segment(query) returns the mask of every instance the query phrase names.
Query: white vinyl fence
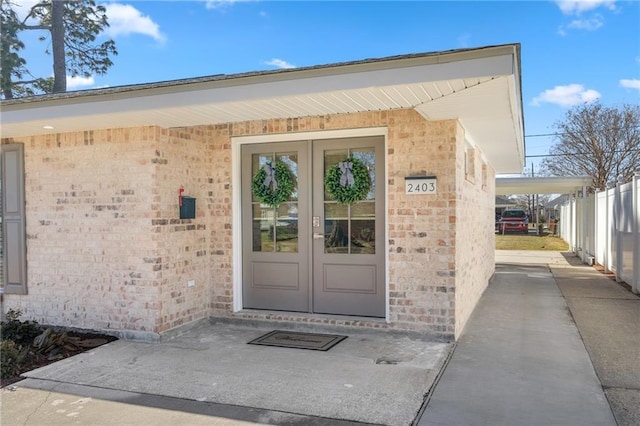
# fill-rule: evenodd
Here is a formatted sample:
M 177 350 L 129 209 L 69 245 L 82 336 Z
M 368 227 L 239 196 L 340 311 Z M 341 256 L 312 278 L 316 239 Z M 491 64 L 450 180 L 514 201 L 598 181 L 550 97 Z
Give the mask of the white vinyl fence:
M 615 274 L 618 281 L 623 281 L 630 285 L 634 293 L 640 293 L 640 173 L 637 172 L 632 181 L 627 183 L 618 183 L 615 188 L 599 191 L 583 199 L 578 193 L 560 207 L 560 236 L 569 243 L 570 249 L 581 257 L 585 263 L 594 261 Z

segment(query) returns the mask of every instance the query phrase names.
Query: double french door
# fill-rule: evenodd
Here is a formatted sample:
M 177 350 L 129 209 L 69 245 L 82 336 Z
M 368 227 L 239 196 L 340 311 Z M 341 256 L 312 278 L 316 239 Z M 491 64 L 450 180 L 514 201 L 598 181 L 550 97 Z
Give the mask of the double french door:
M 384 137 L 363 137 L 358 138 L 256 144 L 242 146 L 242 178 L 243 308 L 376 317 L 385 316 L 384 172 Z M 371 179 L 371 188 L 363 200 L 350 204 L 341 204 L 334 200 L 325 187 L 325 175 L 328 170 L 349 158 L 355 158 L 365 165 Z M 264 177 L 264 185 L 274 185 L 260 170 L 278 165 L 285 165 L 293 179 L 293 188 L 290 196 L 276 207 L 264 203 L 255 195 L 254 179 Z

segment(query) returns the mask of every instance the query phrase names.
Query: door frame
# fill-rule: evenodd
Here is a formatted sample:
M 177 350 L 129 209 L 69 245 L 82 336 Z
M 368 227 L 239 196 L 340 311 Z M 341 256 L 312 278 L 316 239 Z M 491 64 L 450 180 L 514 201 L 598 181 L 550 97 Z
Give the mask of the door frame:
M 361 128 L 317 131 L 273 134 L 265 134 L 241 136 L 234 136 L 230 137 L 232 153 L 231 159 L 232 167 L 232 247 L 233 312 L 239 312 L 243 310 L 242 289 L 243 278 L 242 273 L 242 255 L 243 251 L 242 238 L 242 208 L 235 208 L 242 205 L 241 192 L 241 146 L 247 144 L 302 141 L 328 139 L 350 138 L 368 136 L 384 136 L 385 170 L 384 200 L 385 204 L 384 223 L 384 246 L 385 254 L 384 258 L 385 272 L 385 321 L 389 323 L 389 248 L 388 213 L 389 209 L 388 198 L 388 188 L 389 164 L 387 160 L 388 144 L 388 127 L 370 127 L 368 128 Z

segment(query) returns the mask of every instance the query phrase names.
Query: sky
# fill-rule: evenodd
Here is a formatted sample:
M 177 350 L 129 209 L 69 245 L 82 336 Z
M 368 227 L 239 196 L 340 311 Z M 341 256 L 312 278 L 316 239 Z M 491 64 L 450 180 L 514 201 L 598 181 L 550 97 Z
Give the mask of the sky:
M 258 0 L 194 1 L 96 1 L 106 7 L 110 28 L 98 41 L 109 38 L 115 40 L 118 53 L 106 75 L 68 80 L 68 90 L 81 90 L 213 75 L 317 65 L 405 54 L 431 52 L 514 43 L 521 43 L 522 99 L 525 123 L 526 173 L 538 172 L 543 155 L 548 155 L 557 139 L 548 135 L 554 132 L 554 124 L 563 120 L 571 107 L 597 101 L 607 106 L 640 103 L 640 2 L 609 0 L 555 1 L 262 1 Z M 39 41 L 35 31 L 25 37 L 27 65 L 36 76 L 52 76 L 51 57 L 44 54 L 50 41 Z M 18 0 L 24 8 L 36 1 Z

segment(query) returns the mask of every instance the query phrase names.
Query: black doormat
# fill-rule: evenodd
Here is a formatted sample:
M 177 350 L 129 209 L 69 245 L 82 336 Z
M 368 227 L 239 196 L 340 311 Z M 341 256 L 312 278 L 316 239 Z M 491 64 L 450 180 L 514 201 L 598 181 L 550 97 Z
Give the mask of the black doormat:
M 280 347 L 303 349 L 323 351 L 327 351 L 337 344 L 349 336 L 324 334 L 309 333 L 293 332 L 289 331 L 275 330 L 247 343 L 250 344 Z

